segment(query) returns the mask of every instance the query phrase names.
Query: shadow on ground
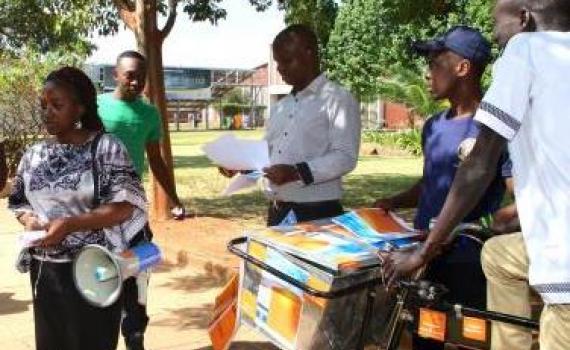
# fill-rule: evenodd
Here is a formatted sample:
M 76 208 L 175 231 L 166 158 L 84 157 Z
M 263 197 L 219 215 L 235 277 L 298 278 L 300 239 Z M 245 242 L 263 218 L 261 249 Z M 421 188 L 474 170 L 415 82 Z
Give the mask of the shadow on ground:
M 185 251 L 179 251 L 176 256 L 175 262 L 166 260 L 165 259 L 157 266 L 153 268 L 153 273 L 167 273 L 177 269 L 182 269 L 189 265 L 189 253 Z
M 167 310 L 169 317 L 155 321 L 151 321 L 152 326 L 157 327 L 163 327 L 174 328 L 179 330 L 188 329 L 207 329 L 210 320 L 212 316 L 213 304 L 206 304 L 199 307 L 190 307 L 173 309 Z
M 213 273 L 206 272 L 202 274 L 172 278 L 169 282 L 164 283 L 159 287 L 164 287 L 180 291 L 184 291 L 189 293 L 204 292 L 214 288 L 222 287 L 228 279 L 227 275 L 223 272 L 213 274 Z
M 27 312 L 32 302 L 31 300 L 16 300 L 12 299 L 14 294 L 15 293 L 0 293 L 0 315 L 4 315 L 15 314 L 25 312 Z
M 229 197 L 197 197 L 191 198 L 191 208 L 190 212 L 194 212 L 199 213 L 198 216 L 204 216 L 225 219 L 252 220 L 258 219 L 265 216 L 267 208 L 267 201 L 264 196 L 260 191 L 250 192 L 251 193 L 236 194 Z

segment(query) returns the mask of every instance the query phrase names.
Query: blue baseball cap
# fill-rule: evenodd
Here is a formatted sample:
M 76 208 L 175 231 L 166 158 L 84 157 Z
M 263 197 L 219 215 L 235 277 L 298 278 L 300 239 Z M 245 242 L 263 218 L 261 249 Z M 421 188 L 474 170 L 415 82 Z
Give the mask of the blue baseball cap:
M 473 62 L 480 64 L 487 64 L 491 59 L 491 45 L 478 30 L 467 26 L 455 26 L 442 35 L 431 40 L 414 42 L 411 47 L 418 55 L 426 56 L 433 52 L 449 50 Z

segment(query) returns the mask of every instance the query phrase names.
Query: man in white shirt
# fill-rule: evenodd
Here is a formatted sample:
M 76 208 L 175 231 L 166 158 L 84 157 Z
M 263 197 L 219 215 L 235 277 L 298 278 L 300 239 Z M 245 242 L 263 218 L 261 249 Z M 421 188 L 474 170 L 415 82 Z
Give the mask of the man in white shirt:
M 494 12 L 497 41 L 506 49 L 494 67 L 492 85 L 483 100 L 475 117 L 482 125 L 474 150 L 458 171 L 451 190 L 437 222 L 424 246 L 411 254 L 395 253 L 387 257 L 386 271 L 391 281 L 422 266 L 438 254 L 446 237 L 469 211 L 482 195 L 494 173 L 497 160 L 507 143 L 512 160 L 515 191 L 522 232 L 493 238 L 486 243 L 482 256 L 482 262 L 488 282 L 488 309 L 523 316 L 529 316 L 528 299 L 529 285 L 540 294 L 545 304 L 541 319 L 540 339 L 541 349 L 551 350 L 570 349 L 570 173 L 568 168 L 570 161 L 570 0 L 497 0 Z M 530 332 L 522 332 L 516 327 L 494 322 L 492 332 L 492 349 L 518 350 L 531 348 Z
M 339 85 L 328 80 L 320 70 L 317 37 L 311 29 L 303 25 L 291 25 L 277 35 L 273 43 L 273 53 L 279 72 L 285 82 L 293 87 L 291 93 L 280 100 L 272 109 L 265 136 L 269 146 L 271 166 L 263 170 L 269 182 L 268 197 L 270 201 L 267 224 L 271 226 L 281 224 L 284 219 L 293 217 L 293 221 L 304 221 L 340 215 L 344 211 L 340 202 L 342 195 L 342 177 L 354 169 L 357 162 L 360 143 L 361 124 L 359 110 L 359 104 L 349 91 Z M 227 176 L 233 172 L 224 171 Z

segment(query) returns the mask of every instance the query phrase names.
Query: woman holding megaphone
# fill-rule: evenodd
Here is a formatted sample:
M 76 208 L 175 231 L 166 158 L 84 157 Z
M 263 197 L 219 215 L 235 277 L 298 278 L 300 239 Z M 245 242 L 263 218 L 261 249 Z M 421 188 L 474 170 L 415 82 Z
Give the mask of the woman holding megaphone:
M 97 113 L 96 90 L 87 76 L 80 69 L 65 67 L 49 73 L 45 81 L 41 97 L 42 120 L 50 137 L 28 149 L 20 162 L 14 181 L 9 205 L 27 231 L 44 231 L 33 243 L 28 255 L 22 253 L 18 268 L 30 271 L 33 299 L 36 343 L 36 350 L 112 350 L 117 346 L 121 314 L 121 299 L 105 308 L 93 306 L 81 297 L 74 284 L 72 274 L 72 262 L 78 251 L 88 244 L 98 244 L 116 252 L 124 250 L 132 239 L 143 230 L 147 222 L 145 197 L 141 182 L 123 145 L 111 135 L 103 134 L 103 127 Z

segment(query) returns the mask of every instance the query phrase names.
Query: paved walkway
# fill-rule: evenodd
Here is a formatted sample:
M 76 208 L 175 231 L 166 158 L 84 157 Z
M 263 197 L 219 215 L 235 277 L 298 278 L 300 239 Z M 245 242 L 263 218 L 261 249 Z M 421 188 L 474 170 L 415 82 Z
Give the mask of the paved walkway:
M 208 254 L 200 252 L 201 259 L 172 262 L 172 257 L 152 275 L 149 291 L 149 312 L 151 320 L 146 336 L 147 350 L 202 350 L 211 349 L 209 339 L 206 331 L 214 298 L 224 281 L 224 273 L 217 269 L 204 269 Z M 14 267 L 16 241 L 20 226 L 6 209 L 6 201 L 0 199 L 0 348 L 14 350 L 34 350 L 34 337 L 31 292 L 28 275 L 18 273 Z M 253 350 L 276 349 L 253 331 L 242 326 L 231 349 Z M 125 350 L 121 340 L 118 350 Z M 193 256 L 190 245 L 188 256 Z M 212 254 L 219 254 L 213 249 Z M 167 244 L 176 245 L 174 241 Z

